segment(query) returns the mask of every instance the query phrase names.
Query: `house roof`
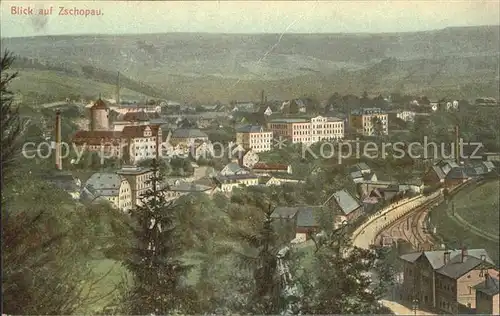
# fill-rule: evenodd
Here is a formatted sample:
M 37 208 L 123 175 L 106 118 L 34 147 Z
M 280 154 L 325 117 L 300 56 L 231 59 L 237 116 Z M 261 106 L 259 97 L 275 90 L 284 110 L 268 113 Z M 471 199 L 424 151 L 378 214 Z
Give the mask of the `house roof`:
M 150 118 L 149 117 L 144 111 L 136 111 L 132 112 L 128 112 L 122 115 L 123 116 L 118 116 L 117 120 L 128 121 L 132 122 L 149 121 Z
M 216 177 L 219 182 L 224 183 L 230 183 L 235 182 L 239 180 L 256 179 L 258 179 L 258 176 L 250 173 L 246 173 L 248 174 L 238 174 L 223 176 L 218 176 Z
M 228 164 L 224 167 L 224 169 L 228 169 L 228 171 L 232 173 L 236 173 L 243 170 L 247 170 L 238 164 L 239 163 L 232 162 Z
M 181 129 L 177 129 L 173 132 L 171 137 L 180 138 L 208 138 L 208 135 L 198 129 L 185 129 L 179 128 Z
M 433 269 L 436 270 L 444 266 L 444 254 L 448 251 L 450 254 L 450 263 L 451 259 L 457 256 L 461 256 L 462 250 L 437 250 L 439 251 L 435 251 L 415 252 L 411 253 L 400 256 L 402 260 L 413 263 L 423 255 L 427 258 Z M 491 264 L 495 264 L 489 256 L 485 249 L 467 249 L 467 255 L 472 257 L 479 258 L 483 255 L 485 256 L 485 261 Z
M 152 169 L 151 168 L 136 166 L 123 166 L 120 170 L 116 171 L 117 174 L 124 175 L 139 175 L 148 173 L 152 171 Z
M 350 175 L 352 179 L 356 179 L 361 178 L 363 177 L 363 173 L 362 175 L 361 171 L 353 171 L 355 172 L 351 172 Z
M 373 176 L 376 176 L 374 172 L 369 172 L 371 173 L 366 173 L 362 175 L 363 179 L 367 180 L 371 180 Z
M 212 187 L 204 185 L 193 183 L 192 183 L 181 182 L 176 184 L 169 187 L 169 191 L 184 192 L 204 192 L 209 190 L 213 188 Z
M 127 181 L 123 177 L 115 173 L 94 173 L 86 182 L 84 187 L 95 197 L 102 196 L 118 196 L 121 184 L 123 181 Z
M 489 169 L 495 169 L 495 164 L 494 166 L 493 162 L 489 161 L 483 161 L 482 164 Z
M 300 227 L 318 227 L 319 225 L 317 218 L 318 212 L 323 208 L 320 206 L 300 206 L 298 210 L 297 221 L 297 226 Z
M 157 136 L 160 129 L 159 125 L 140 125 L 138 126 L 125 126 L 121 133 L 123 138 L 134 138 L 145 137 L 143 136 L 148 127 L 151 131 L 153 136 Z
M 82 144 L 89 145 L 99 145 L 102 143 L 111 143 L 114 145 L 118 145 L 122 134 L 118 131 L 77 131 L 72 138 L 72 142 L 78 145 Z
M 356 166 L 360 171 L 371 170 L 371 169 L 366 163 L 362 162 L 357 164 L 356 165 Z
M 272 218 L 283 218 L 290 219 L 296 216 L 299 210 L 299 208 L 297 207 L 276 207 L 271 215 Z
M 490 296 L 498 295 L 500 292 L 500 283 L 498 279 L 492 277 L 488 275 L 490 274 L 486 274 L 486 278 L 485 280 L 474 287 L 476 290 L 486 294 Z
M 347 215 L 359 208 L 361 205 L 350 193 L 345 190 L 341 190 L 334 193 L 333 196 L 335 200 L 344 214 Z
M 442 169 L 439 166 L 435 165 L 436 166 L 432 166 L 432 170 L 433 170 L 440 180 L 445 179 L 445 175 L 446 176 Z
M 252 168 L 252 169 L 257 170 L 282 170 L 287 171 L 289 166 L 285 164 L 281 164 L 265 163 L 256 163 Z
M 270 173 L 271 178 L 280 179 L 299 180 L 297 181 L 303 180 L 302 178 L 298 177 L 295 175 L 290 174 L 281 172 L 272 172 L 274 173 Z
M 258 133 L 265 132 L 265 130 L 262 126 L 256 125 L 244 125 L 246 126 L 239 127 L 236 131 L 236 132 L 243 133 Z
M 450 262 L 445 265 L 436 271 L 441 274 L 449 277 L 453 279 L 457 279 L 482 264 L 484 264 L 483 260 L 482 260 L 473 256 L 465 255 L 464 256 L 462 261 L 462 254 L 460 254 L 450 258 Z M 488 266 L 492 266 L 489 263 Z
M 158 135 L 159 125 L 140 125 L 138 126 L 125 126 L 122 131 L 77 131 L 74 135 L 72 140 L 76 144 L 96 145 L 100 145 L 102 140 L 103 143 L 111 143 L 114 145 L 118 145 L 121 138 L 136 138 L 143 137 L 145 131 L 148 127 L 151 129 L 153 137 Z
M 95 101 L 91 107 L 91 110 L 100 109 L 108 109 L 108 107 L 105 101 L 103 101 L 100 97 L 99 99 Z
M 308 119 L 302 118 L 281 118 L 277 119 L 273 119 L 269 122 L 274 123 L 308 123 L 309 121 Z
M 447 173 L 446 178 L 448 180 L 457 180 L 466 179 L 469 177 L 466 172 L 466 169 L 463 167 L 456 167 L 454 168 L 453 168 Z

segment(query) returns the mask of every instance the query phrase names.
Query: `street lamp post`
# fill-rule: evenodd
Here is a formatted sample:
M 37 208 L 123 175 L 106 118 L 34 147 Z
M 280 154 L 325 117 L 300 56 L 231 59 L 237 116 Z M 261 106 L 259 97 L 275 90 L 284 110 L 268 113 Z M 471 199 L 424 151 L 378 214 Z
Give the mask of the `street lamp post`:
M 416 314 L 417 316 L 417 313 L 419 302 L 418 298 L 415 298 L 412 302 L 412 308 L 415 316 Z

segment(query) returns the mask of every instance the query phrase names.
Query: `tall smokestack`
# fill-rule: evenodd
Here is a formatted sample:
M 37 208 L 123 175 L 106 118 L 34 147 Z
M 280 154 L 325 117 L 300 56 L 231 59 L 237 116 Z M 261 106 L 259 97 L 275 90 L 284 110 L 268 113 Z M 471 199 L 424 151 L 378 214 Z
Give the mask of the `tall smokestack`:
M 120 75 L 119 71 L 117 75 L 117 79 L 116 96 L 116 104 L 119 105 L 120 103 Z
M 264 101 L 264 96 L 265 94 L 263 89 L 261 92 L 261 104 L 264 104 L 265 100 Z
M 455 127 L 455 145 L 456 149 L 455 150 L 456 157 L 456 161 L 459 165 L 460 163 L 460 150 L 459 145 L 460 147 L 459 140 L 459 127 L 457 124 Z
M 55 159 L 56 169 L 61 170 L 62 170 L 62 164 L 61 143 L 61 112 L 58 108 L 56 111 L 56 115 L 55 136 Z

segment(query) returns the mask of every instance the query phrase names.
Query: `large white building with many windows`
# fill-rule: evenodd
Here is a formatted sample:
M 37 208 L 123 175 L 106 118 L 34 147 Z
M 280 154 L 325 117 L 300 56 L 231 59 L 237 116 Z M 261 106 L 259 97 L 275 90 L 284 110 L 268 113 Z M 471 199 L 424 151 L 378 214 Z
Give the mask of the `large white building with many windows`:
M 381 135 L 388 135 L 388 114 L 384 111 L 379 108 L 363 108 L 363 109 L 352 111 L 349 118 L 349 123 L 350 127 L 356 130 L 356 131 L 364 136 L 376 136 L 379 131 Z
M 281 137 L 289 140 L 293 143 L 298 143 L 311 144 L 321 141 L 342 140 L 344 137 L 344 121 L 335 117 L 328 117 L 318 116 L 310 119 L 302 118 L 288 118 L 271 120 L 268 124 L 269 129 L 271 130 L 276 137 Z
M 238 128 L 236 132 L 236 143 L 241 146 L 246 150 L 251 150 L 255 152 L 263 152 L 272 150 L 273 140 L 273 131 L 267 130 L 261 126 L 256 126 L 249 125 Z

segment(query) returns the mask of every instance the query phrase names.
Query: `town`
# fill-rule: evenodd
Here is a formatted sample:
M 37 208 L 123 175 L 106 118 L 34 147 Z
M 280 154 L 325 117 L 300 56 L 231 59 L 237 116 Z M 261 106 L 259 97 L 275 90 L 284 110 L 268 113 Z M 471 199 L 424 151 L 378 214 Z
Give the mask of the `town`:
M 230 2 L 94 2 L 90 5 L 66 4 L 76 12 L 70 19 L 48 19 L 54 4 L 9 4 L 2 3 L 1 103 L 2 107 L 2 315 L 426 315 L 500 315 L 500 153 L 498 75 L 499 25 L 481 25 L 498 21 L 498 3 L 387 2 L 239 2 L 237 7 Z M 451 21 L 462 21 L 464 26 L 453 26 Z
M 97 98 L 79 109 L 87 116 L 79 121 L 79 126 L 88 128 L 76 132 L 70 139 L 78 148 L 110 160 L 118 160 L 116 167 L 98 171 L 81 178 L 62 170 L 63 164 L 55 143 L 55 166 L 60 172 L 50 174 L 47 179 L 84 204 L 106 201 L 119 211 L 128 212 L 141 205 L 141 196 L 150 189 L 154 172 L 150 165 L 153 158 L 168 163 L 176 159 L 188 161 L 189 167 L 187 173 L 167 176 L 163 184 L 167 201 L 174 201 L 185 195 L 201 193 L 211 197 L 221 193 L 231 198 L 232 191 L 259 186 L 299 186 L 308 180 L 304 174 L 295 172 L 293 163 L 281 163 L 274 159 L 266 160 L 266 153 L 284 150 L 286 145 L 313 146 L 326 141 L 338 142 L 361 137 L 365 140 L 389 136 L 391 121 L 413 125 L 418 118 L 456 111 L 464 101 L 450 100 L 428 101 L 412 100 L 400 107 L 394 107 L 388 98 L 383 99 L 386 108 L 362 108 L 346 113 L 330 110 L 331 105 L 322 105 L 329 110 L 323 116 L 307 105 L 307 100 L 295 99 L 276 102 L 267 101 L 263 91 L 259 102 L 238 102 L 225 106 L 218 104 L 190 108 L 171 101 L 151 101 L 147 103 L 119 102 L 119 92 L 114 99 Z M 292 223 L 292 235 L 287 233 L 292 244 L 311 243 L 311 234 L 316 234 L 322 229 L 318 217 L 324 211 L 332 213 L 334 230 L 351 223 L 356 229 L 353 233 L 353 243 L 368 250 L 373 245 L 387 247 L 402 241 L 407 243 L 413 251 L 399 256 L 402 263 L 400 300 L 408 302 L 415 310 L 423 308 L 448 313 L 461 313 L 474 311 L 482 313 L 498 313 L 498 270 L 495 262 L 484 248 L 449 249 L 438 243 L 430 228 L 429 211 L 436 205 L 448 200 L 451 193 L 487 181 L 498 181 L 499 154 L 466 147 L 458 149 L 452 146 L 451 151 L 458 151 L 452 160 L 437 156 L 423 157 L 411 163 L 422 172 L 414 172 L 404 179 L 389 178 L 370 167 L 370 158 L 355 157 L 359 162 L 344 166 L 355 190 L 344 188 L 330 193 L 327 198 L 308 205 L 275 205 L 271 217 Z M 204 130 L 230 125 L 234 132 L 224 144 L 229 150 L 218 156 L 213 143 L 223 144 L 226 138 L 209 137 Z M 56 140 L 61 140 L 61 110 L 57 109 L 54 116 Z M 373 227 L 371 222 L 384 217 L 384 225 Z M 216 165 L 210 159 L 214 156 L 228 163 Z M 462 158 L 458 152 L 469 151 L 470 157 Z M 477 106 L 484 106 L 482 101 L 489 98 L 477 99 Z M 458 137 L 458 127 L 449 133 Z M 326 161 L 335 159 L 328 155 Z M 56 108 L 65 104 L 55 104 Z M 369 229 L 369 236 L 364 236 Z

